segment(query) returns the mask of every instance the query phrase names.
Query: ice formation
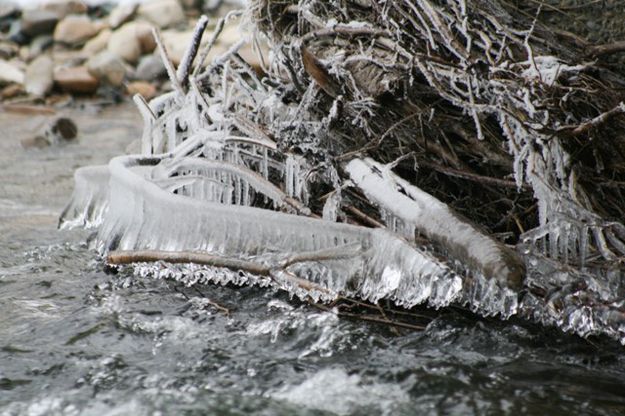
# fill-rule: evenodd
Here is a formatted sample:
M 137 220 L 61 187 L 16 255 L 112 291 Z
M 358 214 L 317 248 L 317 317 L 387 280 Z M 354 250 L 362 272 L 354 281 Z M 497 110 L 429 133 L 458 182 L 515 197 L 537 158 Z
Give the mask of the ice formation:
M 107 167 L 82 168 L 76 172 L 74 196 L 61 218 L 61 227 L 98 227 L 94 246 L 104 255 L 112 250 L 147 250 L 173 252 L 205 253 L 262 265 L 267 271 L 266 277 L 238 270 L 192 264 L 142 263 L 135 267 L 137 273 L 177 279 L 189 285 L 209 282 L 276 286 L 302 298 L 328 302 L 340 296 L 358 297 L 374 303 L 385 298 L 407 308 L 423 303 L 439 308 L 453 303 L 463 304 L 479 314 L 506 317 L 517 315 L 584 335 L 602 333 L 625 342 L 625 314 L 618 299 L 624 288 L 612 287 L 619 270 L 590 270 L 576 274 L 553 260 L 586 252 L 589 235 L 597 242 L 607 239 L 617 245 L 625 233 L 618 225 L 607 228 L 588 212 L 567 209 L 570 193 L 548 189 L 539 171 L 563 179 L 567 168 L 566 155 L 556 140 L 542 149 L 554 156 L 549 159 L 531 149 L 532 133 L 514 118 L 501 117 L 516 163 L 517 182 L 530 181 L 541 204 L 541 226 L 525 235 L 522 261 L 517 252 L 479 231 L 440 202 L 392 172 L 393 166 L 355 155 L 342 165 L 349 178 L 342 184 L 319 143 L 337 111 L 319 120 L 303 110 L 316 88 L 311 82 L 299 105 L 283 101 L 281 87 L 261 81 L 237 53 L 238 43 L 201 72 L 190 70 L 193 52 L 183 60 L 184 70 L 175 71 L 165 56 L 174 90 L 147 103 L 138 97 L 134 98 L 146 122 L 141 143 L 142 154 L 115 157 Z M 378 206 L 386 228 L 368 228 L 336 221 L 342 218 L 342 188 L 356 187 Z M 501 87 L 501 95 L 512 95 L 518 107 L 531 106 L 531 94 L 512 94 L 495 82 L 484 86 L 474 75 L 446 74 L 468 87 L 457 91 L 470 91 L 473 84 L 492 90 Z M 522 75 L 530 81 L 541 78 L 552 80 L 557 62 L 547 57 L 537 57 L 535 67 L 524 65 Z M 316 218 L 309 208 L 310 188 L 321 182 L 334 184 L 323 208 L 323 218 Z M 441 92 L 441 96 L 463 107 L 470 100 L 476 127 L 480 125 L 478 114 L 489 109 L 471 99 Z M 582 231 L 558 223 L 558 215 L 585 216 L 587 227 Z M 434 86 L 445 80 L 427 64 L 417 63 Z M 419 244 L 414 235 L 422 234 L 439 248 Z M 464 59 L 463 47 L 458 47 L 450 40 L 448 47 Z M 273 70 L 280 73 L 280 56 L 273 56 Z M 369 30 L 356 22 L 343 30 Z M 438 14 L 425 7 L 427 19 L 439 19 Z M 360 111 L 365 115 L 370 103 L 362 99 Z M 297 153 L 290 144 L 297 139 Z M 545 167 L 545 159 L 557 161 Z M 287 260 L 300 255 L 300 261 Z

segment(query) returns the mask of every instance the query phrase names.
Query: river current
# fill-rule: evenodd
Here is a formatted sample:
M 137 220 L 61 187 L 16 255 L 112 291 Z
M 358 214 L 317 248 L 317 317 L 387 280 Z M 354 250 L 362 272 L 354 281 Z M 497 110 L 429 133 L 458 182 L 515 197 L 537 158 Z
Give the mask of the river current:
M 125 105 L 103 109 L 88 104 L 64 112 L 75 120 L 79 129 L 79 142 L 40 150 L 20 148 L 19 139 L 31 136 L 44 118 L 32 115 L 0 114 L 0 415 L 152 415 L 157 414 L 294 415 L 532 414 L 625 414 L 625 349 L 610 339 L 585 339 L 514 320 L 483 319 L 455 307 L 435 312 L 423 332 L 401 329 L 398 333 L 383 325 L 352 321 L 290 299 L 286 294 L 263 288 L 207 285 L 188 289 L 175 282 L 136 277 L 126 270 L 112 274 L 88 247 L 88 231 L 57 231 L 58 216 L 71 195 L 73 170 L 81 166 L 105 163 L 112 156 L 120 153 L 140 134 L 142 123 L 133 107 Z

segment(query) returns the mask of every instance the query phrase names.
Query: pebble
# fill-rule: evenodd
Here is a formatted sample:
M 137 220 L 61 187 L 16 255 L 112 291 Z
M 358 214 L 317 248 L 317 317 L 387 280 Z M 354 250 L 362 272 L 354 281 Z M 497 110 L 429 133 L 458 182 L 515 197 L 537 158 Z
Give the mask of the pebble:
M 162 37 L 164 45 L 167 50 L 171 60 L 175 65 L 179 64 L 189 44 L 193 37 L 193 31 L 187 31 L 181 32 L 172 30 L 162 31 Z M 212 58 L 225 52 L 228 48 L 219 42 L 213 46 L 210 53 L 207 58 L 206 62 L 210 62 Z M 206 42 L 207 36 L 202 39 L 202 47 Z
M 117 28 L 131 19 L 135 13 L 137 9 L 137 4 L 120 4 L 111 11 L 108 17 L 109 26 L 113 29 Z
M 0 59 L 9 59 L 17 55 L 19 49 L 18 45 L 13 42 L 9 41 L 0 41 Z
M 148 82 L 142 81 L 136 81 L 128 84 L 127 87 L 127 91 L 129 95 L 133 96 L 136 94 L 140 94 L 145 100 L 149 100 L 155 97 L 157 92 L 156 87 L 152 84 Z
M 105 49 L 106 48 L 113 32 L 109 29 L 104 29 L 98 33 L 95 37 L 86 42 L 82 49 L 82 53 L 86 56 L 90 56 L 95 54 Z
M 28 9 L 23 12 L 21 19 L 21 26 L 20 31 L 24 34 L 30 37 L 34 37 L 38 35 L 49 34 L 53 32 L 59 20 L 59 15 L 53 11 L 38 9 Z
M 90 74 L 97 78 L 101 81 L 113 86 L 119 86 L 123 83 L 127 71 L 126 66 L 121 58 L 117 55 L 109 51 L 103 51 L 88 60 L 86 64 Z
M 151 0 L 140 5 L 138 9 L 138 15 L 144 18 L 162 29 L 171 27 L 184 22 L 185 21 L 185 17 L 183 9 L 177 0 Z
M 52 59 L 46 55 L 41 55 L 31 62 L 26 71 L 25 78 L 25 88 L 26 92 L 38 97 L 44 97 L 52 89 L 53 83 L 53 69 L 54 65 Z
M 11 18 L 15 16 L 19 13 L 19 10 L 17 6 L 11 2 L 7 2 L 9 3 L 4 3 L 0 4 L 0 19 Z
M 136 23 L 136 27 L 135 32 L 138 40 L 140 44 L 142 54 L 146 54 L 150 53 L 154 51 L 156 47 L 156 42 L 153 35 L 152 30 L 152 25 L 146 22 L 140 21 Z
M 21 145 L 25 148 L 43 148 L 52 145 L 73 140 L 77 137 L 78 129 L 76 125 L 72 119 L 66 117 L 52 118 L 42 126 L 34 137 L 21 140 Z
M 54 72 L 54 80 L 61 88 L 67 92 L 74 93 L 89 94 L 95 92 L 99 85 L 98 79 L 91 75 L 85 66 L 80 66 L 71 68 L 65 67 L 61 67 Z
M 24 72 L 12 63 L 4 60 L 0 60 L 0 84 L 8 83 L 12 83 L 23 84 L 25 76 Z
M 22 85 L 18 84 L 11 84 L 1 89 L 0 92 L 0 99 L 4 99 L 2 100 L 13 98 L 20 95 L 24 93 L 24 89 Z
M 133 63 L 137 62 L 142 52 L 141 44 L 137 35 L 137 22 L 131 22 L 123 25 L 112 33 L 109 39 L 107 48 L 110 52 L 114 53 L 129 63 Z
M 49 34 L 43 34 L 45 35 L 40 35 L 33 39 L 30 44 L 29 47 L 28 55 L 27 59 L 28 61 L 32 60 L 36 58 L 53 45 L 53 37 Z
M 81 0 L 46 0 L 41 7 L 44 9 L 56 13 L 59 18 L 63 18 L 71 14 L 82 14 L 87 13 L 88 9 L 86 2 Z
M 69 15 L 58 23 L 54 31 L 54 41 L 62 43 L 72 45 L 82 44 L 97 34 L 102 27 L 102 26 L 90 20 L 88 16 L 84 15 Z
M 141 80 L 153 81 L 165 75 L 166 73 L 166 69 L 164 65 L 160 56 L 153 54 L 142 57 L 134 73 L 134 78 Z

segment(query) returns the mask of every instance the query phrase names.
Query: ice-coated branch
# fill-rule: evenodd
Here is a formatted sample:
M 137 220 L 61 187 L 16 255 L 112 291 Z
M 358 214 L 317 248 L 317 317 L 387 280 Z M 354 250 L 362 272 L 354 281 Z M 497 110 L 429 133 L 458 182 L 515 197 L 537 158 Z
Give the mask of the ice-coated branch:
M 524 264 L 516 253 L 507 247 L 481 232 L 467 220 L 461 218 L 445 204 L 391 172 L 389 167 L 369 159 L 355 159 L 346 164 L 345 169 L 354 183 L 373 201 L 433 241 L 439 244 L 457 259 L 478 270 L 489 279 L 494 279 L 511 288 L 518 289 L 522 286 L 525 272 Z
M 162 60 L 167 72 L 169 78 L 175 91 L 181 96 L 183 96 L 185 92 L 180 82 L 177 74 L 171 59 L 170 58 L 161 36 L 160 32 L 157 27 L 153 27 L 152 32 L 153 36 L 158 48 Z
M 182 87 L 186 89 L 188 86 L 191 69 L 201 43 L 202 36 L 208 23 L 208 18 L 206 15 L 202 15 L 195 26 L 191 41 L 186 50 L 178 67 L 177 77 Z

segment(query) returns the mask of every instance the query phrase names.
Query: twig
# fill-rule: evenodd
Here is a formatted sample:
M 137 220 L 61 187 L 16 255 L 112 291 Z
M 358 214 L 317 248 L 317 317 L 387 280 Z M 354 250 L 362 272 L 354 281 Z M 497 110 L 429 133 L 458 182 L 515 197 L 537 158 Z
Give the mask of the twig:
M 202 297 L 207 304 L 212 306 L 219 311 L 223 312 L 226 316 L 230 316 L 230 310 L 227 308 L 215 302 L 208 298 L 205 294 L 201 292 L 197 286 L 193 286 L 193 289 L 202 296 Z
M 189 77 L 192 65 L 197 55 L 198 50 L 201 43 L 202 36 L 208 23 L 208 16 L 202 15 L 198 21 L 193 32 L 192 39 L 186 50 L 184 55 L 179 65 L 177 73 L 177 78 L 181 85 L 186 90 L 189 83 Z
M 197 77 L 197 76 L 202 68 L 207 57 L 222 31 L 226 22 L 231 18 L 240 16 L 243 12 L 240 10 L 232 10 L 219 20 L 215 28 L 209 41 L 204 49 L 200 55 L 198 62 L 192 74 Z
M 410 324 L 402 322 L 383 319 L 374 316 L 352 313 L 336 311 L 333 309 L 321 304 L 310 302 L 310 305 L 327 312 L 335 314 L 338 316 L 382 324 L 388 325 L 396 327 L 403 328 L 420 331 L 424 330 L 426 328 L 423 326 Z
M 561 128 L 556 131 L 561 132 L 567 132 L 573 136 L 577 136 L 583 134 L 587 132 L 591 129 L 599 126 L 604 123 L 612 117 L 620 113 L 625 113 L 625 103 L 621 102 L 615 107 L 610 110 L 603 113 L 592 119 L 581 124 L 574 128 L 567 126 Z
M 617 41 L 612 43 L 597 45 L 590 48 L 586 55 L 587 58 L 596 58 L 602 56 L 616 53 L 625 52 L 625 41 Z
M 180 83 L 172 62 L 166 49 L 159 30 L 155 27 L 152 28 L 152 33 L 156 43 L 159 50 L 160 55 L 167 72 L 170 80 L 175 91 L 177 91 L 180 95 L 184 95 L 185 91 L 182 87 Z
M 138 250 L 134 251 L 110 251 L 106 260 L 108 264 L 121 265 L 142 262 L 151 262 L 162 261 L 170 263 L 193 263 L 217 267 L 227 268 L 233 270 L 243 270 L 256 275 L 265 276 L 269 276 L 272 268 L 268 265 L 266 265 L 256 262 L 195 252 L 178 252 L 154 250 Z

